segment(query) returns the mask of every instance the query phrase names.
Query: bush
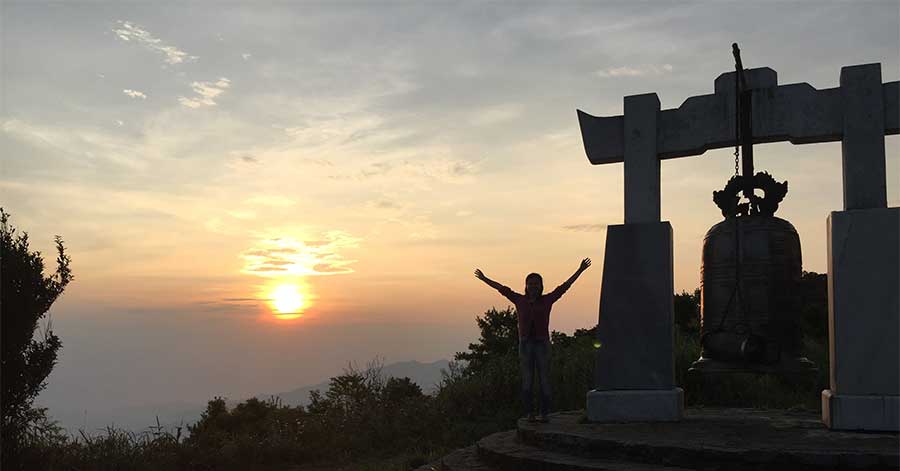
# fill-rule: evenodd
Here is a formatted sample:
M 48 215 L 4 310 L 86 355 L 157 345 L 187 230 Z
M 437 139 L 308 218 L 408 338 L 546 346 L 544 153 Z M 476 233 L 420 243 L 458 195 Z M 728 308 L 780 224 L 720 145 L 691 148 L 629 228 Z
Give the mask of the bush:
M 818 371 L 811 375 L 787 375 L 742 373 L 711 375 L 703 375 L 688 373 L 689 366 L 700 357 L 699 306 L 699 290 L 689 293 L 685 292 L 675 296 L 675 349 L 676 383 L 685 390 L 685 406 L 707 406 L 820 410 L 820 390 L 827 388 L 828 381 L 827 328 L 827 275 L 804 271 L 800 285 L 802 304 L 800 323 L 803 334 L 803 350 L 806 356 L 817 365 Z
M 24 463 L 20 460 L 28 443 L 55 439 L 60 431 L 46 418 L 46 409 L 33 408 L 33 401 L 46 385 L 46 379 L 55 365 L 61 342 L 51 329 L 48 311 L 73 277 L 69 267 L 70 260 L 65 251 L 62 240 L 59 236 L 54 237 L 58 254 L 56 272 L 45 277 L 43 259 L 40 252 L 31 252 L 27 233 L 16 234 L 16 229 L 9 224 L 9 215 L 0 207 L 0 331 L 2 335 L 2 356 L 0 360 L 0 401 L 2 405 L 2 450 L 3 464 L 6 469 L 24 469 Z M 40 319 L 47 319 L 39 339 L 34 339 Z

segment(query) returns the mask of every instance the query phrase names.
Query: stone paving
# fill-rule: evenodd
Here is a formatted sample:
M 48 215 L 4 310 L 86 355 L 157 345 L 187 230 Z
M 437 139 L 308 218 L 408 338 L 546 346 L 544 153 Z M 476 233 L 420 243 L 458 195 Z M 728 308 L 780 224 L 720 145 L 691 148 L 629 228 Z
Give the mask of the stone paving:
M 601 424 L 584 423 L 584 411 L 555 413 L 548 424 L 519 422 L 517 430 L 497 433 L 483 438 L 475 445 L 455 451 L 438 462 L 423 467 L 416 471 L 581 470 L 638 471 L 671 471 L 687 469 L 726 470 L 790 469 L 795 470 L 842 469 L 900 469 L 900 437 L 897 433 L 840 432 L 827 429 L 816 413 L 773 410 L 733 409 L 686 409 L 684 421 L 676 423 L 635 423 Z

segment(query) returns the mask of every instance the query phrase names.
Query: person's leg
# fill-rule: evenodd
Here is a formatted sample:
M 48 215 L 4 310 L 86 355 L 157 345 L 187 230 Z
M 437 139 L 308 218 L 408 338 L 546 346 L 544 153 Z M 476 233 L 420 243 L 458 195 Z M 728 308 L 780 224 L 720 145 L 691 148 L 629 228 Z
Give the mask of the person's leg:
M 545 419 L 550 410 L 551 402 L 551 389 L 549 369 L 550 367 L 550 339 L 537 342 L 534 349 L 536 361 L 538 379 L 540 384 L 540 415 Z
M 520 369 L 522 380 L 521 395 L 521 399 L 524 416 L 529 417 L 533 417 L 533 410 L 532 401 L 533 393 L 532 386 L 533 382 L 534 360 L 534 342 L 524 339 L 520 339 L 519 344 L 519 349 Z

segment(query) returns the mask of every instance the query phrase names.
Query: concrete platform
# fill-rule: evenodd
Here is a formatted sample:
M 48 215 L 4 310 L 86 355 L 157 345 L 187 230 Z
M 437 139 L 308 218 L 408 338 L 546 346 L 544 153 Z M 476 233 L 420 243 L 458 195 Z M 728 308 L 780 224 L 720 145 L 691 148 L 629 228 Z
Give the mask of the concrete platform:
M 587 392 L 587 417 L 590 422 L 604 423 L 617 422 L 680 421 L 683 414 L 684 393 L 681 387 L 668 389 L 592 391 Z
M 522 443 L 544 449 L 564 450 L 574 454 L 631 460 L 697 469 L 792 469 L 900 469 L 900 436 L 895 433 L 869 433 L 833 431 L 826 428 L 817 414 L 808 412 L 796 413 L 778 410 L 730 409 L 687 409 L 681 422 L 673 423 L 583 424 L 583 412 L 556 413 L 548 424 L 519 423 L 518 434 Z
M 741 470 L 783 469 L 800 470 L 859 469 L 900 469 L 900 435 L 895 433 L 845 432 L 829 430 L 816 413 L 773 410 L 733 409 L 687 409 L 681 422 L 610 423 L 606 424 L 587 423 L 583 411 L 552 413 L 548 424 L 519 422 L 516 430 L 497 433 L 482 439 L 474 446 L 458 450 L 436 463 L 420 468 L 421 471 L 565 470 L 569 471 L 606 470 L 614 471 Z
M 510 431 L 497 433 L 484 438 L 477 443 L 478 456 L 485 462 L 492 464 L 498 470 L 533 470 L 598 471 L 602 470 L 611 471 L 688 471 L 689 468 L 682 468 L 614 458 L 604 458 L 585 456 L 524 444 L 517 436 L 517 431 Z
M 419 467 L 414 471 L 496 471 L 496 469 L 485 462 L 478 456 L 477 446 L 474 445 L 456 450 L 436 462 Z

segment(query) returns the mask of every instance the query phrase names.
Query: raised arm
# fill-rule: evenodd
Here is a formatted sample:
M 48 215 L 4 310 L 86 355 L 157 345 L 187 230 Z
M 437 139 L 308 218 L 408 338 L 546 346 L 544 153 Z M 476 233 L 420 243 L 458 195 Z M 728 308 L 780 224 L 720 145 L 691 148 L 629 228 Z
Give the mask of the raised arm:
M 586 269 L 590 267 L 591 263 L 590 257 L 582 260 L 582 261 L 578 269 L 569 278 L 550 293 L 548 294 L 553 302 L 559 299 L 571 286 Z
M 484 282 L 496 290 L 502 295 L 515 304 L 522 295 L 516 293 L 511 289 L 495 281 L 490 279 L 486 276 L 483 273 L 480 269 L 475 269 L 475 277 Z
M 577 279 L 586 269 L 590 267 L 591 263 L 590 258 L 586 258 L 582 260 L 582 261 L 579 267 L 571 277 L 564 282 L 570 285 L 574 283 Z
M 497 282 L 488 278 L 480 269 L 476 269 L 474 273 L 477 278 L 498 291 L 505 287 L 503 285 Z

